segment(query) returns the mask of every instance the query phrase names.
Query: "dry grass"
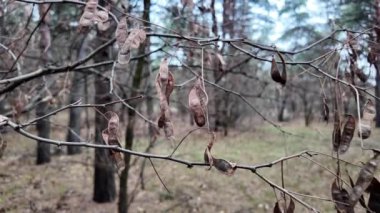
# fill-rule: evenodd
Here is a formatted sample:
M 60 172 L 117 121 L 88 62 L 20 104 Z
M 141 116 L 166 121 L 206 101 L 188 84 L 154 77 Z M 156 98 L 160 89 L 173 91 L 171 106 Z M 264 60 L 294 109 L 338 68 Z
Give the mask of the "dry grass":
M 92 202 L 93 178 L 93 150 L 87 149 L 79 156 L 54 156 L 50 164 L 39 166 L 34 165 L 35 158 L 34 154 L 36 143 L 15 134 L 7 134 L 6 137 L 9 142 L 5 155 L 0 161 L 0 212 L 72 212 L 116 212 L 117 201 L 109 204 L 97 204 Z M 154 160 L 156 167 L 172 194 L 167 193 L 159 181 L 149 163 L 146 167 L 145 177 L 146 189 L 138 193 L 134 202 L 131 207 L 131 212 L 271 212 L 276 199 L 273 190 L 255 175 L 247 171 L 237 171 L 233 177 L 226 176 L 213 169 L 209 171 L 202 167 L 189 169 L 182 165 L 160 160 Z M 298 123 L 286 124 L 286 130 L 298 135 L 297 137 L 284 135 L 272 127 L 264 125 L 253 132 L 247 132 L 243 133 L 233 132 L 227 137 L 218 136 L 212 151 L 215 156 L 234 162 L 252 165 L 271 161 L 283 156 L 292 154 L 307 149 L 318 151 L 329 154 L 331 149 L 331 127 L 323 125 L 316 125 L 308 129 Z M 330 185 L 334 176 L 319 166 L 303 158 L 296 158 L 285 163 L 285 186 L 290 190 L 309 195 L 313 195 L 325 198 L 330 198 Z M 194 161 L 202 161 L 204 150 L 208 140 L 207 135 L 199 132 L 189 137 L 179 149 L 175 156 Z M 356 164 L 367 160 L 371 154 L 360 150 L 360 142 L 355 138 L 352 147 L 342 158 Z M 261 174 L 281 185 L 280 165 L 260 170 Z M 308 198 L 302 198 L 307 202 L 324 212 L 335 212 L 331 202 Z M 169 153 L 172 149 L 169 143 L 161 139 L 156 143 L 153 153 Z M 314 159 L 333 171 L 336 166 L 336 162 L 327 157 L 317 155 Z M 141 161 L 138 161 L 138 166 L 132 167 L 130 185 L 134 186 L 138 179 Z M 139 138 L 135 143 L 135 150 L 144 150 L 147 144 L 146 138 Z M 359 169 L 352 166 L 343 165 L 355 179 Z M 380 134 L 376 130 L 373 136 L 367 143 L 376 144 Z M 296 212 L 307 212 L 300 205 L 296 203 Z M 60 137 L 60 132 L 56 131 L 55 136 Z

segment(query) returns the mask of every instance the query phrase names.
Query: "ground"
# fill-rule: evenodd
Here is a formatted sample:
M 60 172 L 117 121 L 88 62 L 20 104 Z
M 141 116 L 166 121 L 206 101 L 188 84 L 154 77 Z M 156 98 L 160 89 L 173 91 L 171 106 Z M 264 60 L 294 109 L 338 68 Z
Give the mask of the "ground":
M 3 136 L 9 142 L 4 155 L 0 161 L 0 212 L 116 212 L 117 199 L 113 203 L 99 204 L 92 201 L 93 181 L 93 149 L 85 149 L 81 155 L 72 156 L 62 155 L 54 155 L 51 163 L 39 166 L 35 165 L 35 155 L 36 143 L 10 131 Z M 153 160 L 157 170 L 170 192 L 168 193 L 159 180 L 149 162 L 147 162 L 144 179 L 145 190 L 138 189 L 133 203 L 130 208 L 131 212 L 271 212 L 276 201 L 274 190 L 250 171 L 237 170 L 233 176 L 227 176 L 219 172 L 215 168 L 208 170 L 203 167 L 195 167 L 189 170 L 186 166 L 167 161 Z M 327 125 L 320 123 L 308 128 L 302 126 L 301 122 L 283 123 L 285 130 L 296 135 L 287 135 L 268 125 L 260 125 L 253 130 L 245 132 L 231 131 L 227 138 L 217 134 L 217 141 L 212 150 L 213 155 L 236 163 L 253 165 L 269 162 L 284 156 L 290 155 L 303 150 L 312 150 L 331 155 L 331 124 Z M 284 163 L 284 173 L 285 187 L 291 191 L 301 193 L 309 197 L 298 196 L 305 201 L 324 212 L 336 212 L 330 199 L 330 186 L 335 176 L 329 172 L 334 172 L 337 162 L 328 156 L 318 155 L 312 158 L 315 162 L 301 157 L 290 160 Z M 176 153 L 176 157 L 199 162 L 203 162 L 203 153 L 208 141 L 207 133 L 197 132 L 188 137 Z M 361 152 L 359 139 L 355 137 L 349 150 L 342 158 L 355 164 L 359 165 L 369 159 L 371 152 Z M 281 185 L 281 175 L 280 164 L 269 168 L 259 170 L 260 174 Z M 173 147 L 161 136 L 152 151 L 153 153 L 169 154 Z M 131 171 L 131 179 L 129 183 L 133 189 L 138 181 L 142 161 L 140 158 Z M 147 145 L 147 139 L 140 134 L 133 149 L 143 151 Z M 346 168 L 352 177 L 356 178 L 360 168 L 342 163 L 342 168 Z M 380 135 L 380 131 L 375 130 L 372 137 L 365 142 L 375 146 Z M 300 204 L 296 203 L 296 212 L 307 212 Z M 61 138 L 63 133 L 57 127 L 54 137 Z M 187 132 L 183 131 L 178 131 L 177 138 L 181 138 Z M 356 212 L 365 212 L 358 207 Z M 314 196 L 321 198 L 317 200 Z

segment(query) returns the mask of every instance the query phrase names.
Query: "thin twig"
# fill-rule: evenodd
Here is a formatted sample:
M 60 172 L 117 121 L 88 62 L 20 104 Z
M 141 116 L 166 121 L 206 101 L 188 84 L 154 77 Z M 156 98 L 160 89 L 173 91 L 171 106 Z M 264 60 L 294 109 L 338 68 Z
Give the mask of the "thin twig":
M 164 183 L 155 167 L 151 159 L 152 158 L 148 158 L 155 172 L 161 183 L 170 195 L 172 193 L 170 191 Z

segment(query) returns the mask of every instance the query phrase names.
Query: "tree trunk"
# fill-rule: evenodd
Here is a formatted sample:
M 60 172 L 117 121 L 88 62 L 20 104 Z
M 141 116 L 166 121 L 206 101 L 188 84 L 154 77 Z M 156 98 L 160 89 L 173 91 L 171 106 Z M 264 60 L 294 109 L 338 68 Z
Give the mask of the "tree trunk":
M 80 142 L 81 120 L 81 115 L 82 109 L 77 107 L 73 108 L 70 108 L 69 123 L 69 128 L 67 132 L 67 141 L 76 142 Z M 83 96 L 84 90 L 84 75 L 79 72 L 74 72 L 71 82 L 70 97 L 70 103 L 73 103 L 79 100 Z M 78 58 L 84 58 L 87 54 L 88 50 L 89 40 L 85 36 L 79 50 Z M 79 154 L 81 151 L 79 146 L 68 146 L 67 151 L 69 155 Z
M 51 159 L 50 154 L 51 156 L 50 149 L 50 144 L 38 141 L 37 148 L 37 157 L 36 164 L 38 165 L 50 162 Z M 38 134 L 39 137 L 48 138 L 50 137 L 50 127 L 49 118 L 45 118 L 36 122 L 36 127 Z M 47 102 L 42 102 L 37 105 L 36 110 L 36 117 L 38 117 L 42 116 L 46 114 L 49 108 Z
M 116 198 L 116 190 L 114 173 L 115 171 L 113 163 L 110 158 L 109 150 L 103 149 L 95 149 L 94 178 L 94 189 L 93 200 L 98 203 L 111 202 Z M 95 103 L 100 104 L 108 103 L 112 101 L 112 99 L 109 93 L 110 85 L 109 81 L 100 76 L 96 76 L 94 81 L 95 91 Z M 104 117 L 104 113 L 112 109 L 112 105 L 107 107 L 98 107 L 97 110 L 98 111 L 95 115 L 95 143 L 100 144 L 105 144 L 102 137 L 101 133 L 107 126 L 108 121 Z M 95 40 L 95 46 L 99 46 L 103 43 L 104 39 L 111 39 L 112 35 L 110 30 L 103 32 L 98 31 L 97 36 Z M 103 50 L 96 55 L 95 54 L 94 61 L 99 62 L 110 59 L 109 52 L 113 49 L 110 47 Z M 104 6 L 105 2 L 103 1 L 99 1 L 99 4 Z M 104 69 L 100 71 L 105 71 Z
M 105 149 L 95 149 L 94 180 L 94 193 L 93 200 L 100 203 L 109 202 L 113 201 L 116 196 L 116 192 L 114 176 L 114 169 L 113 165 L 109 156 L 109 150 Z M 101 104 L 110 102 L 111 98 L 109 95 L 109 82 L 100 77 L 96 76 L 94 81 L 95 87 L 95 103 Z M 104 144 L 101 134 L 102 130 L 106 128 L 107 124 L 106 120 L 101 113 L 104 113 L 109 110 L 104 107 L 97 108 L 100 113 L 95 113 L 95 143 L 100 144 Z
M 120 188 L 118 208 L 118 213 L 127 213 L 129 208 L 128 191 L 128 180 L 130 164 L 130 155 L 125 153 L 125 168 L 122 172 L 120 179 Z M 128 121 L 126 129 L 126 133 L 125 146 L 126 149 L 132 149 L 134 137 L 134 129 L 136 118 L 134 110 L 128 108 Z M 132 86 L 132 90 L 130 96 L 131 97 L 136 96 L 142 80 L 142 76 L 144 68 L 145 60 L 144 58 L 140 58 L 137 63 L 136 70 L 134 74 Z M 151 4 L 150 0 L 144 0 L 144 10 L 143 14 L 142 19 L 149 22 L 150 4 Z M 138 51 L 138 55 L 144 54 L 146 47 L 140 46 Z M 130 105 L 134 108 L 137 108 L 137 103 L 132 102 Z M 148 26 L 148 23 L 144 22 L 144 26 Z M 146 40 L 147 44 L 149 44 L 149 40 Z M 149 45 L 147 45 L 147 49 L 149 49 Z
M 380 58 L 378 55 L 376 60 L 375 64 L 376 74 L 375 97 L 380 97 Z M 380 0 L 375 0 L 375 12 L 376 18 L 375 16 L 376 21 L 375 26 L 379 26 L 380 22 Z M 376 101 L 376 127 L 380 127 L 380 102 L 378 101 Z M 379 43 L 380 41 L 380 29 L 377 27 L 374 28 L 374 29 L 376 37 L 376 42 Z M 376 54 L 379 55 L 380 54 L 380 50 L 376 50 Z
M 42 63 L 46 65 L 49 61 L 49 53 L 50 55 L 49 46 L 49 40 L 51 37 L 50 30 L 47 21 L 49 20 L 48 13 L 41 22 L 40 29 L 41 38 L 40 43 L 41 55 Z M 37 155 L 36 164 L 38 165 L 50 162 L 51 159 L 50 146 L 49 144 L 38 141 L 37 148 Z M 39 137 L 48 138 L 50 137 L 50 123 L 49 118 L 45 118 L 37 121 L 36 123 L 36 127 Z M 44 116 L 48 112 L 50 108 L 47 101 L 43 101 L 36 106 L 36 117 Z M 51 8 L 47 5 L 40 5 L 39 8 L 40 16 L 45 13 Z M 47 92 L 43 92 L 47 95 Z M 45 81 L 46 88 L 47 86 Z
M 380 65 L 380 61 L 378 60 L 375 67 L 376 69 L 376 80 L 375 91 L 375 95 L 376 97 L 380 97 Z M 376 101 L 376 127 L 380 127 L 380 102 L 378 101 Z M 380 35 L 378 35 L 379 36 L 380 38 Z

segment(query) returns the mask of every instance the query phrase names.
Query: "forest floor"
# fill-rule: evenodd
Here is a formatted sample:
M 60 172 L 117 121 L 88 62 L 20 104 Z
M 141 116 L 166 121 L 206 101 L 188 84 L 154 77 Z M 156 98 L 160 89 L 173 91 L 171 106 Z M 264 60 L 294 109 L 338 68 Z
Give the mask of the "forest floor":
M 93 149 L 84 149 L 81 155 L 69 156 L 64 154 L 53 156 L 51 163 L 39 166 L 35 165 L 35 155 L 36 143 L 19 135 L 10 132 L 4 136 L 8 142 L 8 146 L 4 155 L 0 162 L 0 212 L 116 212 L 117 198 L 113 203 L 99 204 L 92 201 L 93 181 Z M 145 189 L 141 190 L 139 185 L 134 201 L 130 208 L 131 212 L 271 212 L 276 201 L 274 190 L 250 171 L 237 170 L 233 176 L 227 176 L 214 169 L 208 170 L 204 167 L 195 167 L 190 169 L 183 165 L 161 160 L 154 160 L 154 165 L 170 192 L 166 192 L 148 160 L 145 169 L 144 181 Z M 283 124 L 285 130 L 297 135 L 287 135 L 268 125 L 261 125 L 254 130 L 247 132 L 230 132 L 229 136 L 225 137 L 217 134 L 217 142 L 213 147 L 212 152 L 214 156 L 238 163 L 252 165 L 270 162 L 284 156 L 294 154 L 303 150 L 312 150 L 331 155 L 331 125 L 315 124 L 307 129 L 301 123 L 293 122 Z M 330 187 L 334 177 L 329 171 L 335 171 L 336 163 L 332 158 L 320 154 L 311 158 L 316 162 L 322 164 L 325 168 L 303 157 L 290 160 L 284 163 L 284 178 L 285 186 L 288 190 L 325 199 L 330 199 Z M 203 154 L 208 141 L 208 135 L 198 131 L 188 137 L 176 153 L 176 157 L 192 161 L 203 162 Z M 341 158 L 359 165 L 369 159 L 371 153 L 361 151 L 359 138 L 355 136 L 350 149 Z M 304 201 L 324 212 L 334 212 L 333 202 L 304 196 L 299 196 Z M 279 164 L 269 168 L 262 168 L 258 172 L 281 186 L 281 169 Z M 160 136 L 151 152 L 155 153 L 168 154 L 174 148 Z M 129 183 L 133 189 L 139 181 L 139 174 L 142 162 L 140 158 L 131 171 L 131 179 Z M 138 137 L 134 144 L 134 150 L 144 151 L 147 144 L 147 138 Z M 342 164 L 342 172 L 346 167 L 351 176 L 355 179 L 359 171 L 358 167 Z M 365 142 L 371 144 L 377 144 L 380 137 L 380 130 L 375 130 L 372 137 Z M 296 203 L 296 212 L 307 212 L 300 204 Z M 59 138 L 63 130 L 56 129 L 54 134 Z M 118 187 L 118 176 L 114 175 L 116 179 Z M 365 212 L 358 208 L 357 212 Z M 183 130 L 181 136 L 187 133 Z M 345 178 L 347 173 L 343 172 Z

